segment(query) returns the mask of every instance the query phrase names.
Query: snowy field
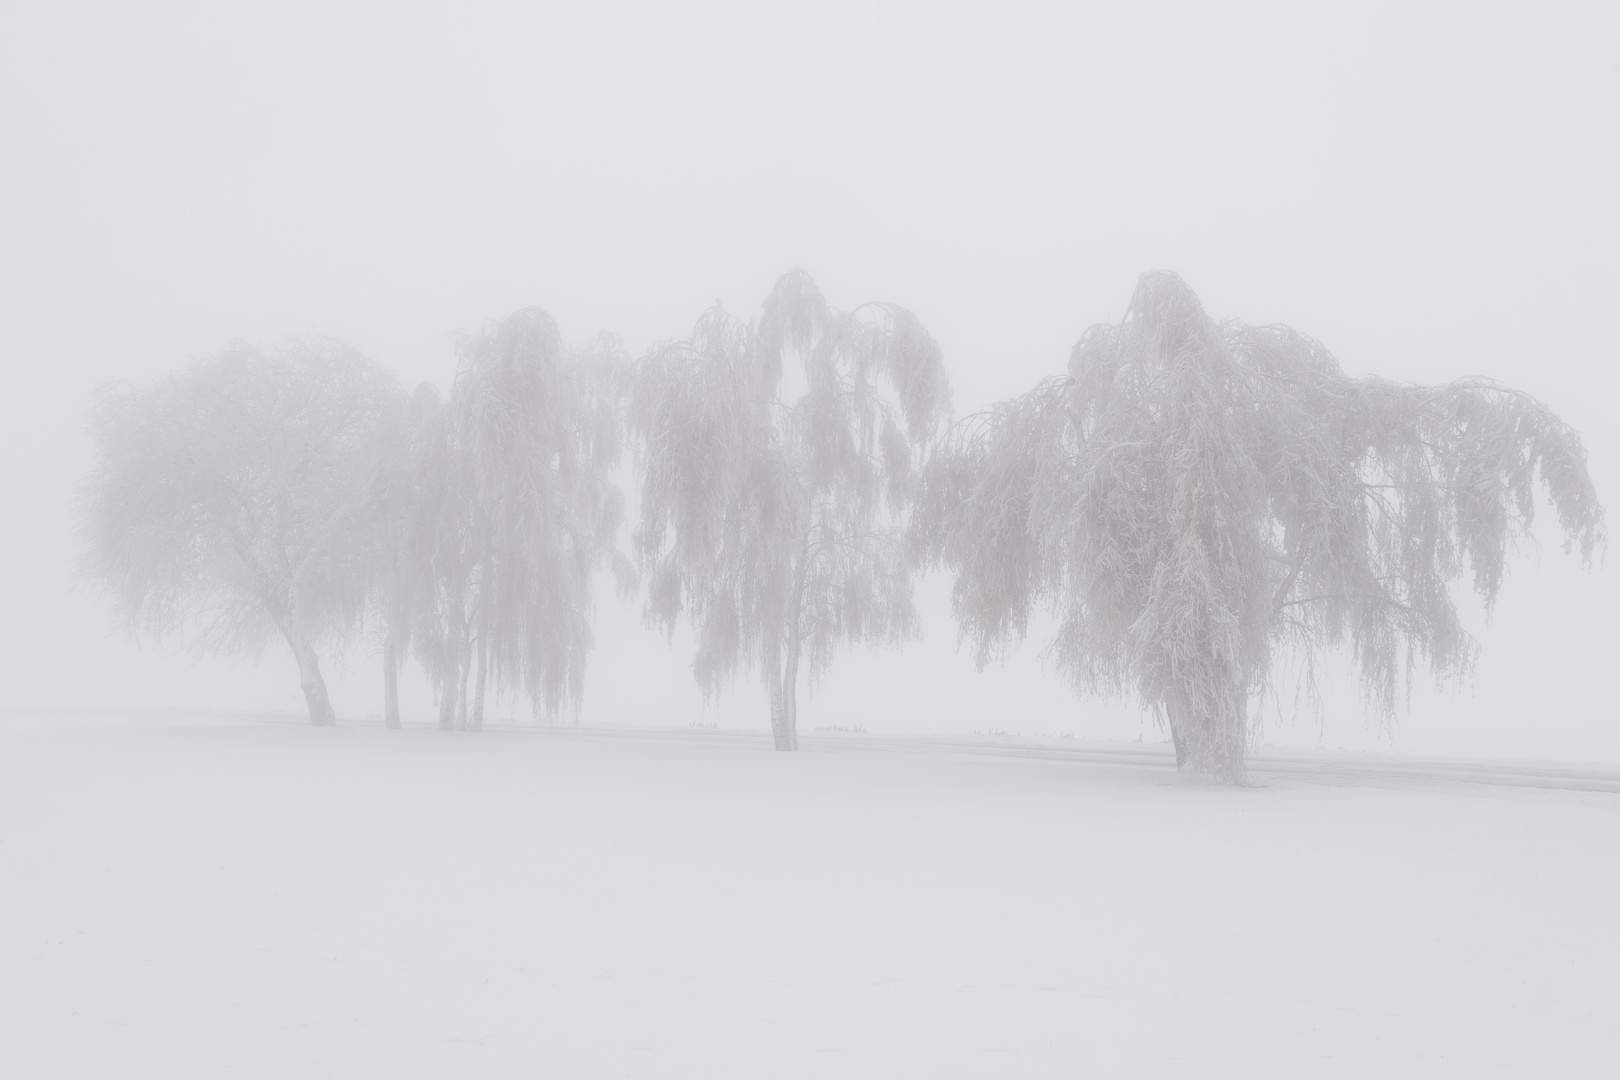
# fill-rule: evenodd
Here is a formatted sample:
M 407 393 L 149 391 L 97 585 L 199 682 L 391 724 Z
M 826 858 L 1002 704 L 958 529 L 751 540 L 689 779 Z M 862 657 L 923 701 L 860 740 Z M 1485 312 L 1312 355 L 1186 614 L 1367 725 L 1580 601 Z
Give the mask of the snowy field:
M 1250 791 L 1190 784 L 1161 769 L 810 738 L 799 755 L 772 754 L 763 739 L 701 732 L 610 736 L 583 729 L 462 735 L 240 720 L 0 716 L 0 1074 L 9 1077 L 548 1077 L 1612 1076 L 1620 1044 L 1620 794 L 1408 779 L 1359 781 L 1308 772 L 1266 776 Z

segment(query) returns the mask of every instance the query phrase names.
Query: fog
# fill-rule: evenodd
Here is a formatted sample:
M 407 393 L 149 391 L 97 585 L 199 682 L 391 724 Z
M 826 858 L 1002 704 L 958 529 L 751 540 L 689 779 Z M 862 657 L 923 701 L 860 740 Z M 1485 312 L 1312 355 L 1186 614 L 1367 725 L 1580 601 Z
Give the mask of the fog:
M 1061 367 L 1086 326 L 1118 319 L 1139 272 L 1168 267 L 1190 281 L 1214 316 L 1290 324 L 1326 343 L 1348 370 L 1428 383 L 1481 374 L 1536 394 L 1585 435 L 1600 496 L 1612 487 L 1618 450 L 1606 418 L 1617 388 L 1608 307 L 1617 283 L 1620 86 L 1614 17 L 1601 4 L 1520 12 L 1442 6 L 1302 12 L 1282 4 L 1152 10 L 863 4 L 800 9 L 588 5 L 406 9 L 336 5 L 224 11 L 208 6 L 50 6 L 10 14 L 4 46 L 4 321 L 12 405 L 6 424 L 7 655 L 13 702 L 24 706 L 275 710 L 288 707 L 287 661 L 197 662 L 172 645 L 139 650 L 114 636 L 94 596 L 72 585 L 71 487 L 88 465 L 81 419 L 92 387 L 109 380 L 145 381 L 239 338 L 262 344 L 288 333 L 335 335 L 415 381 L 450 382 L 453 336 L 531 302 L 548 308 L 571 340 L 614 331 L 632 352 L 683 333 L 714 298 L 748 314 L 783 270 L 805 266 L 835 303 L 887 298 L 914 310 L 942 345 L 961 414 L 1021 391 Z M 1614 758 L 1620 739 L 1597 715 L 1617 604 L 1610 573 L 1583 574 L 1550 543 L 1516 565 L 1493 624 L 1475 619 L 1485 658 L 1473 693 L 1424 694 L 1393 736 L 1402 748 Z M 969 730 L 998 701 L 1017 700 L 1026 729 L 1135 735 L 1136 718 L 1073 699 L 1026 649 L 1006 671 L 974 675 L 938 598 L 921 649 L 847 660 L 806 708 L 909 730 Z M 690 723 L 701 711 L 681 651 L 643 638 L 634 609 L 605 603 L 584 718 L 610 720 L 655 701 Z M 363 651 L 335 691 L 341 712 L 376 711 Z M 645 698 L 627 696 L 599 674 L 633 656 Z M 1325 736 L 1349 745 L 1368 736 L 1359 715 Z M 1323 738 L 1313 722 L 1273 736 L 1294 742 Z
M 940 347 L 958 417 L 985 409 L 1061 372 L 1087 327 L 1120 321 L 1143 272 L 1179 273 L 1214 318 L 1290 326 L 1326 345 L 1348 373 L 1430 385 L 1478 375 L 1533 394 L 1583 435 L 1597 496 L 1612 507 L 1620 490 L 1620 349 L 1613 326 L 1620 268 L 1620 10 L 1611 4 L 935 4 L 880 0 L 845 4 L 16 4 L 0 15 L 0 356 L 8 392 L 0 409 L 1 708 L 11 714 L 297 717 L 304 709 L 293 659 L 277 641 L 256 658 L 198 655 L 183 638 L 130 641 L 80 566 L 75 491 L 93 465 L 85 413 L 98 386 L 148 383 L 239 340 L 267 349 L 287 335 L 326 335 L 389 367 L 408 391 L 423 380 L 449 391 L 459 340 L 524 306 L 543 306 L 573 345 L 616 333 L 631 358 L 687 334 L 711 305 L 753 319 L 783 272 L 803 267 L 837 308 L 884 300 L 913 311 Z M 1393 724 L 1364 704 L 1344 656 L 1328 663 L 1322 712 L 1295 711 L 1288 690 L 1266 705 L 1257 747 L 1612 765 L 1620 760 L 1611 671 L 1620 633 L 1620 580 L 1602 558 L 1585 570 L 1544 507 L 1489 616 L 1462 585 L 1457 595 L 1480 662 L 1463 686 L 1438 687 L 1423 673 Z M 976 734 L 1167 744 L 1168 734 L 1135 701 L 1077 695 L 1044 654 L 1055 624 L 1037 619 L 1027 641 L 981 673 L 950 615 L 948 573 L 933 571 L 918 588 L 923 638 L 900 649 L 846 649 L 798 707 L 799 727 L 958 739 Z M 643 597 L 618 598 L 603 572 L 579 725 L 768 733 L 768 694 L 747 675 L 710 703 L 693 680 L 690 630 L 666 638 L 642 624 Z M 340 726 L 374 727 L 382 712 L 380 644 L 366 633 L 324 663 Z M 433 723 L 434 689 L 410 664 L 400 693 L 407 727 Z M 497 695 L 491 721 L 529 724 L 527 703 Z M 262 750 L 253 733 L 200 769 Z M 1457 883 L 1494 880 L 1489 860 L 1457 869 Z M 878 779 L 828 775 L 829 791 Z M 621 470 L 633 527 L 635 473 Z M 1571 871 L 1570 888 L 1608 888 Z

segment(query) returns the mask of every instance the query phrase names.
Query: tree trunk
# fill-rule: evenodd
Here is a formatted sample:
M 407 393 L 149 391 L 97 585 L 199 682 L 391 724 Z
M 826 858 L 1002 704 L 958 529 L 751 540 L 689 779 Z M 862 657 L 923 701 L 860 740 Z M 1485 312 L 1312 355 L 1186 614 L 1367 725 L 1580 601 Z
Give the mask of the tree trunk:
M 486 686 L 488 670 L 488 657 L 486 639 L 480 634 L 477 652 L 477 664 L 478 670 L 471 722 L 471 729 L 475 731 L 481 730 L 484 717 Z
M 321 673 L 317 654 L 299 634 L 287 633 L 287 637 L 299 669 L 300 681 L 313 726 L 335 726 L 335 715 L 329 699 L 327 688 Z
M 771 686 L 771 718 L 774 746 L 777 751 L 792 751 L 797 749 L 796 724 L 796 692 L 798 657 L 791 651 L 781 672 L 773 675 Z
M 385 726 L 390 729 L 397 729 L 401 728 L 398 703 L 398 670 L 399 664 L 398 651 L 393 633 L 389 633 L 385 638 L 383 660 L 385 711 Z
M 452 647 L 451 654 L 441 673 L 439 692 L 439 729 L 445 731 L 455 730 L 455 706 L 460 679 L 460 668 L 459 659 Z
M 770 689 L 771 705 L 771 725 L 775 750 L 780 751 L 792 750 L 792 742 L 787 720 L 783 679 L 779 673 L 773 676 Z
M 797 673 L 802 645 L 799 625 L 809 557 L 809 533 L 802 540 L 794 579 L 784 656 L 780 671 L 773 669 L 770 682 L 772 717 L 772 730 L 775 749 L 779 751 L 793 751 L 797 750 L 796 707 Z
M 459 665 L 458 689 L 455 695 L 456 701 L 455 726 L 457 730 L 467 730 L 468 712 L 468 701 L 467 696 L 469 679 L 473 665 L 472 656 L 468 655 L 463 663 Z
M 335 716 L 319 666 L 318 655 L 302 633 L 298 631 L 285 606 L 267 597 L 265 604 L 268 613 L 290 647 L 298 667 L 301 684 L 312 726 L 335 726 Z
M 1219 751 L 1221 766 L 1218 775 L 1234 784 L 1245 785 L 1249 784 L 1246 765 L 1248 718 L 1248 694 L 1244 691 L 1238 691 L 1235 696 L 1234 707 L 1227 726 L 1223 732 Z
M 799 661 L 797 636 L 795 633 L 792 649 L 789 654 L 784 682 L 785 718 L 785 730 L 787 738 L 786 750 L 797 750 L 797 676 Z
M 1246 784 L 1247 694 L 1240 691 L 1229 694 L 1225 709 L 1196 710 L 1186 705 L 1166 706 L 1176 751 L 1178 769 L 1184 772 L 1204 774 L 1235 784 Z
M 1179 731 L 1171 706 L 1165 705 L 1167 722 L 1170 729 L 1177 768 L 1182 770 L 1186 765 L 1188 752 L 1187 745 Z

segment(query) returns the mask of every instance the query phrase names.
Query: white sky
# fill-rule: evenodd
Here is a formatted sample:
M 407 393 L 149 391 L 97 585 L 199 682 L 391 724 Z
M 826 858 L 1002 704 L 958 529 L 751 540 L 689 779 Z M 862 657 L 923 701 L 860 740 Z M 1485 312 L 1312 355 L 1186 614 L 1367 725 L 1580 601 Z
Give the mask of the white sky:
M 257 667 L 122 643 L 93 594 L 72 585 L 71 485 L 89 463 L 81 418 L 91 388 L 107 379 L 147 380 L 238 337 L 264 343 L 283 333 L 335 334 L 399 370 L 403 382 L 449 381 L 453 335 L 530 302 L 547 307 L 572 339 L 615 330 L 633 351 L 684 332 L 714 298 L 750 315 L 781 271 L 803 265 L 836 305 L 886 298 L 913 308 L 943 345 L 962 412 L 1010 395 L 1059 370 L 1087 325 L 1118 319 L 1140 271 L 1176 269 L 1216 315 L 1285 322 L 1326 342 L 1349 370 L 1420 382 L 1489 375 L 1539 395 L 1586 434 L 1600 494 L 1620 506 L 1616 297 L 1620 295 L 1620 4 L 927 4 L 890 2 L 842 4 L 8 4 L 0 14 L 0 345 L 6 392 L 1 422 L 0 705 L 298 709 L 291 663 L 272 650 Z M 1612 676 L 1620 629 L 1614 569 L 1584 575 L 1545 532 L 1541 554 L 1517 565 L 1489 629 L 1474 693 L 1419 693 L 1392 742 L 1397 749 L 1620 759 Z M 801 722 L 944 733 L 990 728 L 1136 737 L 1134 714 L 1074 698 L 1039 668 L 1033 647 L 982 677 L 957 653 L 938 587 L 927 593 L 930 639 L 906 654 L 849 657 L 801 712 Z M 718 715 L 702 712 L 679 645 L 673 653 L 606 594 L 587 694 L 587 721 L 764 724 L 761 695 L 744 684 Z M 1349 694 L 1338 695 L 1325 734 L 1310 725 L 1273 727 L 1276 740 L 1379 746 Z M 376 712 L 374 662 L 362 649 L 332 681 L 340 712 Z

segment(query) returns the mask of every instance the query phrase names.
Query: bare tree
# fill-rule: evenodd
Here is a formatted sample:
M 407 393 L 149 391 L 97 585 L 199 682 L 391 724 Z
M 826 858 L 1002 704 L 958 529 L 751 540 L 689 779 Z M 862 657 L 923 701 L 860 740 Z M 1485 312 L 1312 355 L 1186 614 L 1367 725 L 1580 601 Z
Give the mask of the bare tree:
M 144 388 L 114 387 L 101 393 L 90 413 L 89 429 L 95 443 L 96 465 L 80 491 L 84 570 L 104 587 L 129 631 L 161 637 L 190 628 L 195 646 L 206 651 L 256 654 L 278 633 L 294 654 L 312 724 L 336 722 L 317 658 L 320 647 L 341 639 L 359 623 L 374 562 L 366 492 L 375 469 L 380 419 L 399 405 L 393 377 L 348 348 L 325 341 L 295 341 L 267 354 L 239 345 Z
M 927 470 L 915 542 L 957 572 L 952 607 L 981 664 L 1026 633 L 1033 606 L 1047 604 L 1061 623 L 1050 650 L 1060 670 L 1082 690 L 1132 691 L 1168 723 L 1182 767 L 1242 781 L 1251 698 L 1270 687 L 1276 650 L 1302 649 L 1308 670 L 1322 648 L 1349 644 L 1369 700 L 1389 717 L 1421 658 L 1442 678 L 1467 672 L 1478 651 L 1460 623 L 1449 586 L 1467 571 L 1488 608 L 1501 586 L 1506 558 L 1532 525 L 1538 488 L 1550 499 L 1564 535 L 1588 564 L 1607 536 L 1579 435 L 1528 395 L 1477 378 L 1429 388 L 1347 376 L 1322 345 L 1287 328 L 1213 322 L 1179 277 L 1161 272 L 1142 277 L 1122 324 L 1091 328 L 1073 350 L 1068 374 L 957 425 Z
M 690 339 L 663 345 L 638 362 L 632 381 L 630 420 L 642 451 L 641 518 L 633 543 L 650 580 L 646 618 L 669 633 L 684 614 L 699 638 L 693 673 L 707 696 L 717 693 L 741 668 L 757 668 L 770 693 L 774 742 L 779 751 L 796 748 L 796 696 L 800 661 L 807 658 L 812 682 L 825 671 L 840 644 L 899 642 L 918 630 L 903 527 L 916 484 L 921 449 L 949 410 L 949 390 L 938 347 L 912 314 L 892 304 L 868 303 L 846 313 L 830 308 L 805 272 L 795 270 L 779 279 L 755 325 L 714 308 L 699 320 Z
M 617 397 L 625 360 L 611 337 L 579 350 L 564 347 L 553 319 L 539 308 L 528 308 L 463 341 L 458 373 L 448 402 L 438 411 L 424 410 L 415 465 L 414 558 L 416 646 L 440 690 L 440 727 L 478 729 L 490 685 L 528 694 L 537 715 L 550 716 L 579 701 L 592 637 L 592 576 L 606 564 L 630 581 L 630 566 L 615 546 L 624 503 L 611 475 L 621 456 Z

